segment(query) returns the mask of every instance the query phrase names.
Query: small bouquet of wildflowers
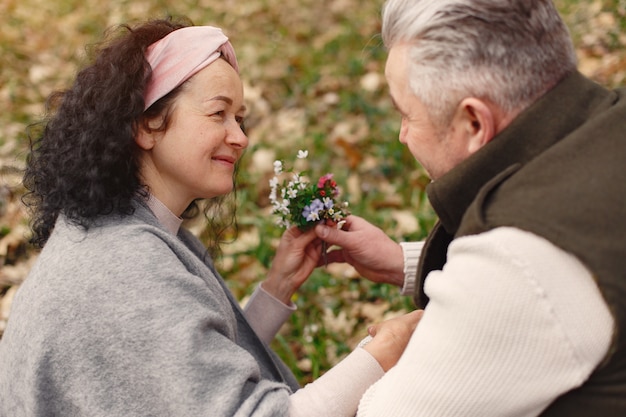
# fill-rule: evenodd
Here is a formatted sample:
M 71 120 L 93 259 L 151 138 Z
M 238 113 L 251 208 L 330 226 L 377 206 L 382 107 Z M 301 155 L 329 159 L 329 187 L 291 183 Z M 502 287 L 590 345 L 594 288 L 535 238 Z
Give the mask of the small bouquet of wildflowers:
M 326 174 L 320 177 L 316 183 L 311 184 L 306 177 L 307 172 L 298 172 L 285 168 L 282 161 L 276 160 L 274 164 L 274 176 L 270 181 L 271 192 L 269 197 L 272 204 L 272 213 L 279 216 L 277 223 L 280 227 L 288 228 L 294 225 L 303 230 L 309 229 L 319 222 L 330 220 L 340 228 L 345 222 L 344 218 L 349 214 L 347 210 L 347 202 L 338 203 L 339 191 L 337 184 L 333 179 L 333 174 Z M 308 151 L 300 150 L 297 155 L 297 159 L 307 159 Z M 280 182 L 279 177 L 284 177 L 286 173 L 291 173 L 291 177 Z

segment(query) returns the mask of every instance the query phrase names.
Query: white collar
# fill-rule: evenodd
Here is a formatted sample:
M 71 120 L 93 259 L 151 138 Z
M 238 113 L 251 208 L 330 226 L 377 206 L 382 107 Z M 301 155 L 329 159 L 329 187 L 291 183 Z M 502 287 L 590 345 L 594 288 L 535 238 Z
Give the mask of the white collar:
M 148 206 L 155 216 L 161 225 L 174 235 L 177 235 L 180 227 L 183 221 L 183 219 L 177 216 L 170 210 L 158 199 L 150 193 L 146 201 Z

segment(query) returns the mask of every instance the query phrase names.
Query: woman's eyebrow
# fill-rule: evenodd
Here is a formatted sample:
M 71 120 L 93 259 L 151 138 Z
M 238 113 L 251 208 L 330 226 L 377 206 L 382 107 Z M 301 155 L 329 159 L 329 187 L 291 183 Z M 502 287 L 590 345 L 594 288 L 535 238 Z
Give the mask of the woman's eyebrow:
M 231 106 L 233 105 L 233 100 L 229 97 L 221 95 L 219 95 L 214 97 L 213 97 L 209 100 L 211 101 L 215 100 L 227 102 L 226 103 Z M 239 110 L 245 112 L 247 109 L 245 105 L 242 105 Z
M 209 100 L 211 101 L 216 100 L 223 101 L 230 105 L 234 104 L 233 103 L 233 100 L 229 97 L 221 95 L 219 95 L 217 96 L 213 97 Z

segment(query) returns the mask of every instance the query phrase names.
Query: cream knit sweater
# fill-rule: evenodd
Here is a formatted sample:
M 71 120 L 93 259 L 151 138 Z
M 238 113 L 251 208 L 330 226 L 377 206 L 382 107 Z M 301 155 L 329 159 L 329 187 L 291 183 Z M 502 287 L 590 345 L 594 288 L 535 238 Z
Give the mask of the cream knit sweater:
M 430 300 L 423 317 L 398 364 L 367 391 L 359 406 L 358 417 L 451 416 L 475 417 L 500 416 L 536 416 L 560 395 L 582 384 L 606 355 L 613 332 L 614 321 L 591 275 L 578 260 L 536 235 L 513 228 L 499 228 L 483 234 L 455 239 L 449 247 L 448 259 L 443 271 L 432 272 L 426 279 L 425 290 Z

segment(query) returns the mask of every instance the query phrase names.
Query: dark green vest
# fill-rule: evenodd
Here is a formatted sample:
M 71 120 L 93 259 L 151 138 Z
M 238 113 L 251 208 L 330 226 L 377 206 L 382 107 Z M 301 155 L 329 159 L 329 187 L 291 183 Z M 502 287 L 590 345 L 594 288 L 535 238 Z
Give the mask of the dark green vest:
M 516 227 L 543 237 L 575 256 L 591 271 L 617 323 L 616 333 L 608 356 L 584 385 L 558 398 L 542 415 L 563 417 L 578 416 L 626 416 L 626 89 L 609 91 L 576 73 L 568 77 L 517 118 L 486 146 L 428 187 L 428 196 L 440 219 L 428 238 L 418 268 L 417 305 L 423 307 L 429 302 L 423 290 L 424 279 L 430 271 L 441 269 L 446 261 L 447 247 L 454 238 L 481 233 L 502 226 Z

